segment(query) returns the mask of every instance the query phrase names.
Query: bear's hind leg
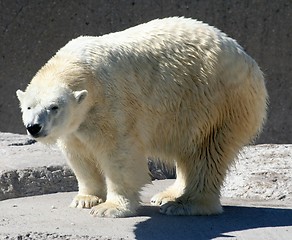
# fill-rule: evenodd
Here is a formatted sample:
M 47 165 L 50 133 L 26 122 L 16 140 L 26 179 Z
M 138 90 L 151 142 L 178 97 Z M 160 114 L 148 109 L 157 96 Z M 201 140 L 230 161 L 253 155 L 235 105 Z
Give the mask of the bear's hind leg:
M 183 193 L 174 199 L 167 199 L 166 195 L 164 197 L 161 203 L 160 212 L 164 214 L 171 215 L 203 215 L 218 214 L 222 212 L 222 209 L 219 198 L 220 198 L 220 183 L 218 186 L 217 179 L 215 184 L 211 183 L 211 176 L 206 176 L 212 174 L 204 171 L 208 171 L 211 169 L 206 169 L 205 170 L 206 166 L 200 166 L 196 169 L 190 169 L 186 166 L 181 166 L 181 164 L 178 164 L 177 171 L 180 175 L 185 176 L 185 179 L 181 179 L 179 180 L 185 184 L 181 184 L 182 188 L 172 189 L 173 193 L 176 189 L 176 192 Z M 167 194 L 168 194 L 168 190 L 167 190 L 161 194 Z M 214 184 L 213 186 L 207 186 L 207 184 Z M 174 184 L 171 188 L 175 186 Z
M 173 200 L 167 202 L 161 206 L 160 211 L 161 213 L 169 215 L 205 215 L 218 214 L 223 211 L 220 202 L 220 189 L 223 183 L 228 167 L 233 159 L 234 159 L 239 148 L 235 142 L 227 144 L 223 135 L 219 135 L 218 132 L 209 136 L 195 152 L 181 157 L 177 162 L 177 172 L 180 177 L 180 181 L 184 183 L 180 185 L 185 187 L 182 189 L 177 189 L 177 192 L 183 192 L 180 196 Z
M 188 189 L 184 186 L 189 183 L 183 177 L 185 171 L 181 169 L 177 165 L 177 177 L 175 183 L 168 188 L 166 190 L 155 195 L 151 199 L 151 205 L 161 206 L 160 211 L 161 213 L 169 215 L 207 215 L 221 213 L 222 210 L 219 199 L 219 194 L 205 194 L 205 199 L 201 198 L 202 199 L 192 199 L 188 197 Z

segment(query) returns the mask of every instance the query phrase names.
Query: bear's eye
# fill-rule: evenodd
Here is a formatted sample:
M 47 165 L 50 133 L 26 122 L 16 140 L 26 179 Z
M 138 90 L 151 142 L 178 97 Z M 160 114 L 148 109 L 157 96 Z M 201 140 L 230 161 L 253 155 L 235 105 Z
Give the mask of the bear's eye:
M 30 108 L 32 107 L 27 107 L 28 110 L 32 109 Z
M 56 105 L 54 105 L 49 108 L 54 111 L 55 111 L 59 109 L 60 108 Z

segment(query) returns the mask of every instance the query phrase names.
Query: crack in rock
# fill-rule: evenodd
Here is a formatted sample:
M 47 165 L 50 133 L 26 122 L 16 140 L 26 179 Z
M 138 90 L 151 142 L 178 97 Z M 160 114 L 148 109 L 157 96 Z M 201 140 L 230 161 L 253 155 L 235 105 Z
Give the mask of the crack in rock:
M 23 146 L 35 144 L 37 141 L 33 139 L 28 139 L 24 142 L 14 143 L 8 144 L 8 146 Z

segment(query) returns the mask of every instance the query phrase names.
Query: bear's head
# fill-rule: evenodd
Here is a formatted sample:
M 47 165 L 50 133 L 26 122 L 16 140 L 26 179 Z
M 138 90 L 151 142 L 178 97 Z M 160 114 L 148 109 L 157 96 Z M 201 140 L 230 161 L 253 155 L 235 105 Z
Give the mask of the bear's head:
M 82 115 L 85 107 L 83 103 L 88 94 L 87 90 L 74 91 L 66 86 L 58 85 L 46 86 L 34 84 L 30 84 L 25 92 L 18 89 L 16 93 L 19 100 L 22 113 L 23 122 L 29 135 L 41 142 L 47 144 L 55 143 L 58 138 L 77 130 L 83 119 Z

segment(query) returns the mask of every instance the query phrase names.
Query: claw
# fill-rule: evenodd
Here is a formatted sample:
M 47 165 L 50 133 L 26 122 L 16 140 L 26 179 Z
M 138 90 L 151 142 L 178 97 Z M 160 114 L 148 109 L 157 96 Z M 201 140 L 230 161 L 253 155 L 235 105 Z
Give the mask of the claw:
M 104 201 L 100 198 L 96 196 L 90 195 L 84 195 L 78 194 L 73 200 L 71 204 L 70 203 L 70 207 L 75 208 L 92 208 L 92 207 L 97 205 L 103 202 Z

